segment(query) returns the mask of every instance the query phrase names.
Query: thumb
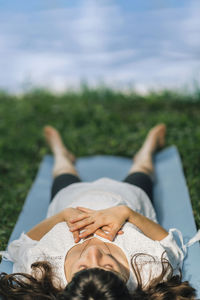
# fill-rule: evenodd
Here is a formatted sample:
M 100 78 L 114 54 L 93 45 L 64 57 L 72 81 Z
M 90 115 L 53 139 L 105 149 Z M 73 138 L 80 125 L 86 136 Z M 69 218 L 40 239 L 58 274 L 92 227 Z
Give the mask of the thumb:
M 113 226 L 113 227 L 110 231 L 108 235 L 112 241 L 113 241 L 116 236 L 117 235 L 120 228 L 117 226 Z

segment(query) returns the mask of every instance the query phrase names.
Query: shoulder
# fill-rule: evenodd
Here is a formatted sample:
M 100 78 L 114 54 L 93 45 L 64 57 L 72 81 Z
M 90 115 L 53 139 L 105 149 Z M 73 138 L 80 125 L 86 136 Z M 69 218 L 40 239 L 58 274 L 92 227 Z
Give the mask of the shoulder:
M 48 261 L 52 264 L 58 264 L 64 260 L 66 254 L 69 250 L 74 244 L 73 235 L 68 229 L 66 222 L 62 222 L 57 224 L 45 235 L 43 237 L 40 241 L 35 241 L 29 238 L 26 234 L 22 233 L 19 239 L 14 241 L 10 244 L 8 248 L 8 252 L 10 257 L 10 260 L 14 262 L 14 269 L 13 267 L 14 272 L 25 272 L 30 273 L 31 269 L 31 264 L 37 261 L 44 261 L 44 260 Z
M 137 253 L 142 253 L 154 256 L 160 260 L 164 253 L 166 258 L 168 259 L 170 263 L 175 264 L 181 264 L 184 258 L 184 254 L 183 250 L 174 237 L 172 231 L 169 231 L 169 234 L 164 239 L 160 241 L 156 241 L 151 239 L 145 235 L 135 226 L 127 222 L 123 227 L 124 234 L 116 237 L 114 242 L 125 249 L 126 253 L 127 251 L 130 256 L 132 256 Z
M 43 245 L 51 245 L 51 248 L 54 249 L 54 248 L 59 249 L 59 247 L 67 244 L 73 244 L 74 242 L 73 238 L 73 234 L 70 232 L 66 223 L 67 222 L 61 222 L 57 224 L 51 229 L 51 230 L 42 237 L 38 244 L 38 245 L 42 246 Z
M 10 258 L 11 261 L 16 262 L 23 259 L 27 259 L 27 257 L 33 255 L 34 253 L 36 254 L 44 252 L 43 250 L 47 250 L 47 252 L 56 253 L 60 250 L 66 247 L 74 244 L 73 237 L 72 233 L 70 232 L 66 223 L 65 222 L 61 222 L 61 223 L 56 224 L 53 228 L 38 241 L 33 240 L 30 238 L 24 233 L 21 234 L 19 238 L 11 242 L 8 247 L 8 251 Z
M 31 248 L 38 244 L 38 241 L 33 240 L 30 238 L 24 232 L 20 235 L 19 239 L 13 240 L 8 246 L 8 251 L 10 258 L 11 261 L 15 262 L 19 257 L 23 256 L 25 252 L 26 252 Z
M 163 240 L 159 241 L 159 243 L 165 250 L 166 251 L 172 265 L 180 265 L 182 268 L 182 265 L 184 258 L 186 254 L 186 251 L 184 251 L 183 238 L 181 232 L 180 232 L 176 229 L 171 229 L 170 228 L 169 233 Z

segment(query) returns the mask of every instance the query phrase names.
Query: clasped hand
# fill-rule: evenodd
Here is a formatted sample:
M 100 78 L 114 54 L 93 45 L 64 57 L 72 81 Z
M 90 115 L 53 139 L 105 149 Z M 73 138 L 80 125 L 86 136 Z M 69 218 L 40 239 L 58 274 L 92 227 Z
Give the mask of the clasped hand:
M 102 237 L 112 241 L 117 234 L 123 234 L 123 231 L 121 229 L 123 225 L 128 219 L 128 212 L 126 206 L 116 206 L 107 209 L 99 210 L 92 210 L 87 208 L 81 207 L 73 208 L 69 208 L 70 212 L 70 216 L 66 220 L 69 228 L 73 235 L 75 242 L 79 242 L 81 238 L 86 238 L 94 233 Z

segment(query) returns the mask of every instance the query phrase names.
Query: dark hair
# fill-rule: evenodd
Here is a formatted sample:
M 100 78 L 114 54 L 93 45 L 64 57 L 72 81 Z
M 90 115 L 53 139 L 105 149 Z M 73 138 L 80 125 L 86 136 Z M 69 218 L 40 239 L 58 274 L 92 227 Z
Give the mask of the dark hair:
M 65 300 L 63 299 L 72 300 L 130 300 L 132 299 L 125 282 L 117 275 L 110 271 L 106 271 L 102 269 L 98 268 L 90 268 L 92 269 L 83 270 L 75 274 L 71 282 L 67 285 L 65 289 L 58 298 L 60 300 Z
M 152 285 L 150 283 L 149 287 L 144 290 L 139 285 L 133 293 L 132 296 L 134 300 L 191 300 L 195 299 L 196 293 L 195 294 L 195 289 L 190 286 L 188 281 L 181 282 L 180 276 L 173 276 L 172 278 L 167 281 L 166 281 Z
M 61 291 L 61 287 L 59 285 L 59 281 L 54 277 L 53 281 L 53 276 L 52 269 L 50 264 L 46 262 L 36 262 L 31 265 L 33 272 L 33 276 L 25 273 L 15 273 L 11 274 L 1 273 L 0 276 L 0 295 L 3 296 L 3 299 L 16 299 L 27 300 L 36 299 L 40 300 L 47 299 L 56 299 L 56 295 Z
M 133 258 L 132 264 L 133 270 L 137 279 L 138 285 L 135 291 L 130 295 L 125 282 L 117 275 L 110 271 L 106 271 L 98 268 L 93 268 L 81 271 L 75 274 L 71 282 L 67 285 L 65 289 L 61 289 L 60 281 L 53 274 L 52 269 L 50 264 L 46 262 L 39 262 L 32 264 L 33 275 L 29 275 L 24 273 L 15 273 L 9 275 L 5 273 L 0 273 L 0 295 L 6 300 L 16 299 L 25 300 L 44 300 L 48 299 L 55 300 L 122 300 L 179 300 L 194 299 L 195 295 L 195 289 L 189 285 L 188 281 L 181 282 L 181 272 L 179 276 L 173 276 L 172 268 L 168 261 L 162 258 L 161 262 L 162 266 L 162 271 L 159 276 L 150 280 L 148 285 L 144 286 L 142 280 L 137 260 L 141 254 L 137 254 Z M 167 281 L 163 278 L 167 276 Z
M 151 259 L 151 263 L 156 263 L 155 259 L 153 256 L 141 253 L 134 255 L 132 262 L 132 267 L 138 283 L 136 290 L 132 293 L 132 299 L 137 300 L 184 300 L 188 299 L 192 300 L 195 299 L 196 293 L 194 288 L 190 285 L 188 281 L 182 282 L 182 276 L 181 269 L 179 275 L 173 276 L 173 269 L 171 265 L 168 260 L 164 258 L 164 251 L 161 258 L 161 273 L 155 278 L 150 279 L 146 286 L 142 281 L 141 273 L 139 270 L 139 264 L 136 260 L 141 256 L 145 256 Z
M 28 300 L 36 299 L 38 300 L 49 299 L 54 300 L 58 299 L 75 300 L 122 300 L 120 299 L 128 300 L 132 299 L 124 281 L 118 276 L 112 272 L 103 270 L 98 268 L 93 268 L 76 273 L 71 282 L 66 287 L 64 290 L 61 288 L 59 280 L 53 276 L 51 265 L 47 262 L 38 262 L 33 264 L 32 263 L 33 275 L 22 273 L 7 274 L 2 272 L 0 275 L 0 296 L 3 296 L 7 300 L 13 299 Z

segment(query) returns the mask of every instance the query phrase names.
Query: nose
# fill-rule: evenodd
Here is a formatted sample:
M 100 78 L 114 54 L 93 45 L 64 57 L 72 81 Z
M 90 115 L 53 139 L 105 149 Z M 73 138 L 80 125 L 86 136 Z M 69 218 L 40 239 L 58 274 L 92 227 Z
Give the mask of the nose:
M 98 246 L 94 245 L 89 247 L 85 250 L 85 251 L 84 255 L 82 257 L 86 264 L 91 267 L 100 267 L 101 262 L 104 255 L 103 251 Z

